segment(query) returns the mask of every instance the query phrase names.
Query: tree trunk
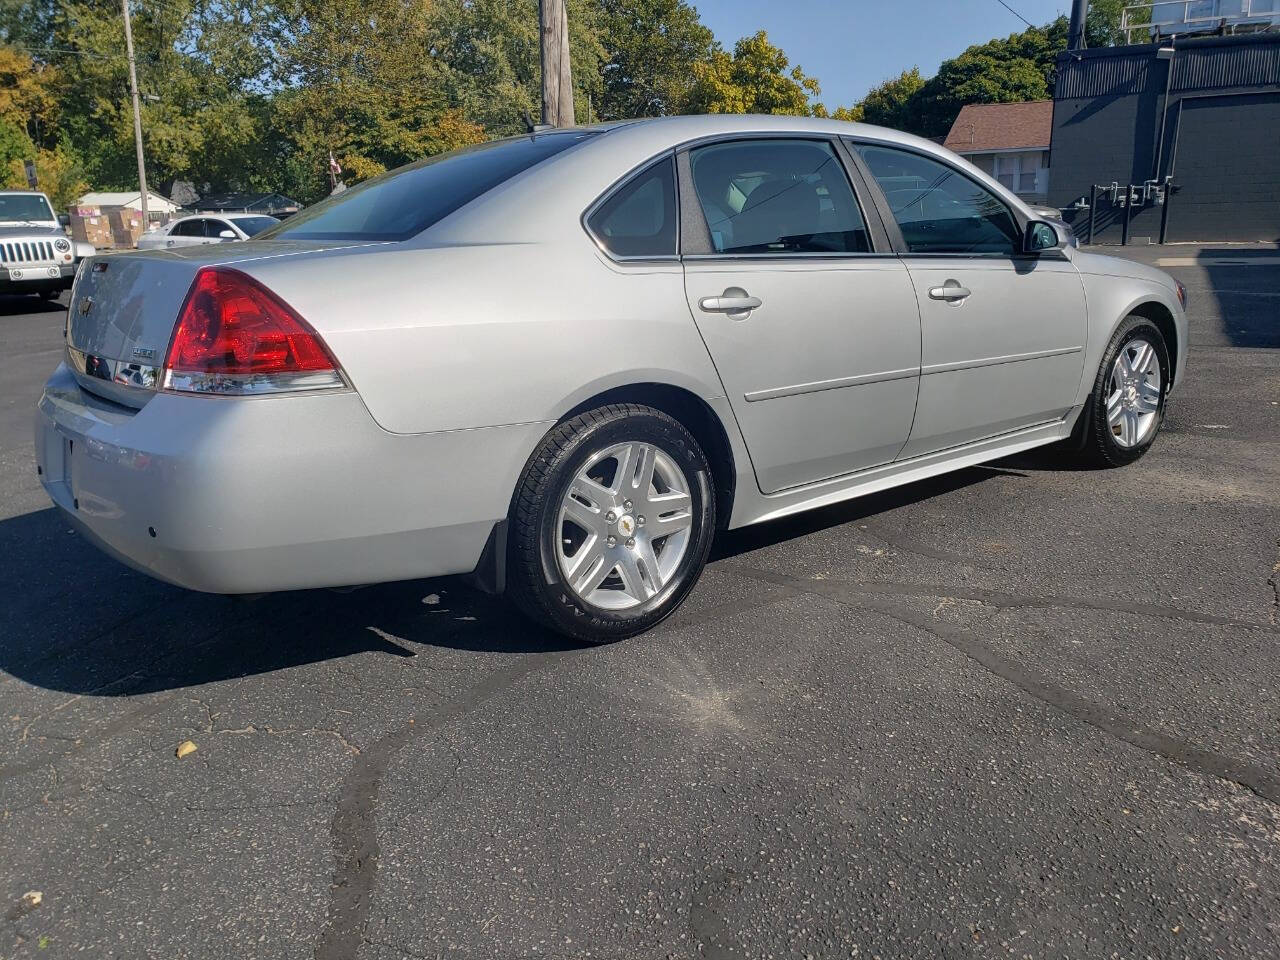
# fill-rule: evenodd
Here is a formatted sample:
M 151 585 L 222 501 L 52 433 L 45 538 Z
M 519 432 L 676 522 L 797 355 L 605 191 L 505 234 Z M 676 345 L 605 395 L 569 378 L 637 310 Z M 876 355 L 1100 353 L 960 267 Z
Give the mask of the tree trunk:
M 542 78 L 542 121 L 553 126 L 570 126 L 575 123 L 572 79 L 569 46 L 569 34 L 565 0 L 540 0 L 539 14 L 540 24 Z

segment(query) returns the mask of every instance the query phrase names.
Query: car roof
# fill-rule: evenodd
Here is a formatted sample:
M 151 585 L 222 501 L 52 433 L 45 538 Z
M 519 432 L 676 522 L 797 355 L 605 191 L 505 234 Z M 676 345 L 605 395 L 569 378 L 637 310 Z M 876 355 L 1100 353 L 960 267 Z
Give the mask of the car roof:
M 566 128 L 544 131 L 548 135 L 575 130 L 591 134 L 578 144 L 502 183 L 424 231 L 416 243 L 471 242 L 501 234 L 513 237 L 526 228 L 528 237 L 542 236 L 543 224 L 563 219 L 566 231 L 580 228 L 579 219 L 583 211 L 619 182 L 664 153 L 706 140 L 742 137 L 848 137 L 908 149 L 960 169 L 1018 210 L 1024 210 L 1023 202 L 990 176 L 932 140 L 884 127 L 824 118 L 781 115 L 724 115 L 688 115 L 640 119 L 615 125 Z M 518 197 L 519 215 L 514 223 L 508 203 L 510 197 Z
M 701 138 L 738 133 L 810 133 L 816 135 L 861 137 L 900 144 L 941 154 L 948 153 L 936 142 L 897 130 L 873 125 L 825 118 L 770 114 L 704 114 L 645 118 L 618 124 L 584 128 L 600 131 L 603 139 L 630 137 L 651 139 L 657 143 L 668 142 L 672 145 Z
M 171 222 L 199 218 L 205 218 L 231 220 L 262 217 L 270 217 L 277 220 L 271 214 L 241 211 L 236 212 L 206 211 L 186 215 Z

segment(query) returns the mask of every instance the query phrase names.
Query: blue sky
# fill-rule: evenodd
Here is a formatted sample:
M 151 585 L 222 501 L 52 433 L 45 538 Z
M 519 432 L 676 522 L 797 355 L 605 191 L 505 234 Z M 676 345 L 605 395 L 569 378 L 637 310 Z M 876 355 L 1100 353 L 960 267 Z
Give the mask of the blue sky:
M 702 20 L 728 50 L 739 38 L 765 28 L 772 42 L 782 47 L 792 61 L 822 82 L 822 100 L 828 107 L 847 106 L 861 99 L 871 87 L 916 65 L 926 77 L 933 74 L 939 64 L 973 44 L 1026 29 L 1026 25 L 996 0 L 692 0 Z M 1008 4 L 1034 24 L 1044 24 L 1069 9 L 1069 0 L 1007 0 Z

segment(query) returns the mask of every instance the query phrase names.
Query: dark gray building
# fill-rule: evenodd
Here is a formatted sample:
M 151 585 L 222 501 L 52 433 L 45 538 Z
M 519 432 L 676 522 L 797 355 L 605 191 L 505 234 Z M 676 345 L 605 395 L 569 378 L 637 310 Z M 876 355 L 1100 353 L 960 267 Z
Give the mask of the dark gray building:
M 1049 204 L 1061 207 L 1081 238 L 1087 239 L 1089 211 L 1071 207 L 1088 202 L 1091 185 L 1118 184 L 1119 190 L 1100 193 L 1095 216 L 1098 242 L 1120 242 L 1126 212 L 1131 214 L 1131 242 L 1155 241 L 1160 236 L 1166 178 L 1173 184 L 1167 219 L 1167 241 L 1280 241 L 1280 32 L 1235 35 L 1166 37 L 1150 44 L 1069 51 L 1059 57 L 1054 100 Z M 1128 184 L 1138 186 L 1131 208 L 1123 203 Z
M 300 204 L 288 197 L 278 193 L 249 193 L 241 192 L 209 195 L 197 201 L 193 206 L 203 212 L 244 213 L 259 213 L 283 218 L 291 215 L 300 209 Z

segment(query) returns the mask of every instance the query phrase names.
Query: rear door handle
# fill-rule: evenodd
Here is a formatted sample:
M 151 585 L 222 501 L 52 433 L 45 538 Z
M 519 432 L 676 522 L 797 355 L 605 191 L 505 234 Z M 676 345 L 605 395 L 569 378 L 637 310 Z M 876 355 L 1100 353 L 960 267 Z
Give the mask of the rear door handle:
M 763 305 L 760 298 L 748 295 L 745 290 L 735 287 L 727 288 L 720 296 L 702 298 L 699 302 L 701 309 L 708 312 L 719 312 L 727 314 L 731 319 L 744 319 L 754 310 Z
M 928 293 L 931 299 L 953 302 L 961 301 L 971 296 L 971 291 L 953 279 L 949 279 L 942 286 L 931 288 Z

